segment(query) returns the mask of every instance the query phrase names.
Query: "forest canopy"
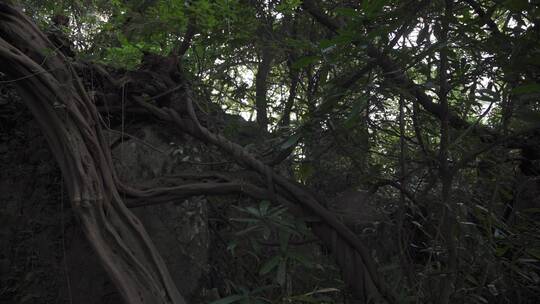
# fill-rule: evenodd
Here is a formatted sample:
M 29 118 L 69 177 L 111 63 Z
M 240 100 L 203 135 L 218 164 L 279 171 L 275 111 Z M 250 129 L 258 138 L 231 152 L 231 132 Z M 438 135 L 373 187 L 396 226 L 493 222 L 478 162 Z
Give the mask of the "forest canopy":
M 66 1 L 23 0 L 0 2 L 0 128 L 3 146 L 10 141 L 25 110 L 32 114 L 26 118 L 38 124 L 62 180 L 63 190 L 71 203 L 69 209 L 93 250 L 85 254 L 96 256 L 120 298 L 128 303 L 536 303 L 540 296 L 540 6 L 535 0 L 362 0 L 200 0 Z M 195 260 L 203 266 L 198 278 L 185 274 L 195 287 L 188 292 L 176 281 L 168 247 L 154 246 L 159 241 L 135 210 L 190 200 L 200 202 L 202 228 L 208 237 L 197 237 L 209 247 Z M 22 304 L 26 292 L 16 277 L 2 274 L 0 299 Z M 128 169 L 123 164 L 136 154 L 125 142 L 167 151 L 160 162 L 145 154 Z M 131 179 L 147 160 L 151 164 L 144 180 Z

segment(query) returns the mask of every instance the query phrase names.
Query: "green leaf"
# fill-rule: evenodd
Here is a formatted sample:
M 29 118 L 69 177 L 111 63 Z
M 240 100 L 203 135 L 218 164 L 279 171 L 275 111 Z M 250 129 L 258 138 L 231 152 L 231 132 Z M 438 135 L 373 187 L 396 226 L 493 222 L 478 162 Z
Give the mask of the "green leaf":
M 234 251 L 238 244 L 237 241 L 234 240 L 232 241 L 228 244 L 226 250 L 232 252 L 230 253 L 234 255 Z
M 351 8 L 344 8 L 343 7 L 335 9 L 335 13 L 340 16 L 350 17 L 352 18 L 356 17 L 360 17 L 360 13 L 355 9 Z
M 299 133 L 295 133 L 295 134 L 291 136 L 281 145 L 281 149 L 283 150 L 287 149 L 296 144 L 301 137 L 301 134 Z
M 367 18 L 370 19 L 380 12 L 386 2 L 386 0 L 366 0 L 362 2 L 363 11 L 364 11 Z
M 269 213 L 270 213 L 272 217 L 276 217 L 286 212 L 289 209 L 285 206 L 278 206 L 271 209 Z
M 504 255 L 510 248 L 509 246 L 502 246 L 504 247 L 500 247 L 496 248 L 495 253 L 496 256 L 500 257 Z
M 252 290 L 251 293 L 253 295 L 255 295 L 264 292 L 262 291 L 270 290 L 276 287 L 275 285 L 267 285 L 265 286 L 259 287 Z
M 516 114 L 516 118 L 524 122 L 532 125 L 536 125 L 540 124 L 540 112 L 524 109 L 523 110 L 517 111 Z
M 336 44 L 335 41 L 326 39 L 322 39 L 319 43 L 319 48 L 321 49 L 324 54 L 325 51 L 323 50 L 329 49 L 335 47 Z
M 295 296 L 288 299 L 293 300 L 293 302 L 298 302 L 298 301 L 306 303 L 320 303 L 320 301 L 319 300 L 312 297 L 313 296 L 305 295 L 297 295 L 299 296 Z
M 535 84 L 530 84 L 522 85 L 517 87 L 512 90 L 512 93 L 517 95 L 524 94 L 529 94 L 540 93 L 540 84 L 539 84 L 533 83 Z
M 300 164 L 299 165 L 297 173 L 297 176 L 299 180 L 304 181 L 310 178 L 315 173 L 315 169 L 313 165 L 312 164 L 307 162 L 304 162 Z
M 525 59 L 525 62 L 528 64 L 537 65 L 535 66 L 540 66 L 540 54 L 534 54 Z
M 261 268 L 259 272 L 260 275 L 263 275 L 268 273 L 274 269 L 280 262 L 282 259 L 282 257 L 280 256 L 274 256 L 264 264 Z
M 375 39 L 379 37 L 384 37 L 388 34 L 391 29 L 390 27 L 386 26 L 380 26 L 375 29 L 369 32 L 365 39 L 369 40 L 367 41 Z M 364 46 L 361 47 L 365 47 L 365 44 Z
M 300 6 L 302 1 L 300 0 L 284 0 L 276 6 L 276 10 L 279 12 L 284 13 L 290 13 Z
M 473 284 L 475 285 L 473 286 L 478 286 L 480 285 L 476 278 L 470 274 L 466 276 L 465 279 Z
M 345 128 L 349 129 L 353 127 L 356 123 L 359 120 L 361 111 L 366 107 L 367 101 L 365 98 L 363 98 L 356 102 L 355 102 L 348 117 L 345 121 L 344 124 Z
M 283 251 L 287 251 L 289 239 L 290 237 L 290 233 L 287 232 L 283 232 L 279 234 L 280 248 Z
M 300 263 L 305 267 L 307 268 L 311 268 L 313 267 L 313 263 L 311 262 L 309 258 L 308 258 L 304 255 L 300 253 L 291 251 L 291 252 L 288 253 L 287 256 Z
M 259 223 L 260 221 L 261 220 L 250 218 L 232 218 L 229 220 L 237 222 L 252 223 Z
M 339 34 L 330 40 L 333 44 L 338 45 L 347 45 L 351 43 L 356 41 L 358 39 L 358 35 L 357 32 L 345 31 L 341 31 Z
M 259 208 L 260 215 L 264 216 L 265 215 L 268 213 L 269 205 L 270 207 L 270 202 L 265 200 L 264 200 L 260 203 Z
M 332 38 L 330 39 L 324 39 L 319 42 L 319 49 L 320 47 L 322 53 L 324 54 L 328 53 L 336 48 L 337 46 L 342 45 L 347 45 L 354 42 L 359 40 L 359 36 L 356 32 L 348 31 L 340 31 L 340 33 Z
M 530 213 L 528 214 L 540 213 L 540 208 L 528 208 L 521 211 L 524 213 Z
M 260 210 L 254 207 L 250 206 L 245 208 L 246 212 L 252 215 L 257 216 L 261 216 Z
M 285 285 L 286 277 L 286 271 L 287 259 L 282 259 L 280 263 L 279 264 L 278 269 L 276 275 L 276 279 L 277 283 L 281 286 L 283 286 Z
M 298 236 L 299 235 L 297 231 L 293 228 L 289 227 L 285 225 L 280 225 L 280 229 L 285 232 L 288 232 L 289 234 Z
M 533 248 L 531 249 L 526 249 L 526 252 L 531 256 L 538 260 L 540 260 L 540 248 Z
M 261 297 L 257 297 L 259 298 L 251 299 L 251 300 L 253 304 L 263 304 L 272 303 L 272 301 L 266 299 Z
M 239 231 L 235 233 L 236 236 L 240 236 L 256 230 L 260 228 L 259 226 L 253 226 L 249 227 L 243 230 Z
M 293 69 L 300 69 L 308 66 L 320 60 L 320 57 L 318 56 L 304 56 L 293 63 L 292 66 Z
M 238 302 L 238 301 L 246 299 L 246 296 L 242 295 L 232 295 L 212 302 L 209 304 L 226 304 Z
M 263 228 L 262 226 L 262 231 L 263 237 L 266 241 L 267 240 L 270 238 L 272 230 L 271 232 L 270 227 L 266 226 L 264 226 Z

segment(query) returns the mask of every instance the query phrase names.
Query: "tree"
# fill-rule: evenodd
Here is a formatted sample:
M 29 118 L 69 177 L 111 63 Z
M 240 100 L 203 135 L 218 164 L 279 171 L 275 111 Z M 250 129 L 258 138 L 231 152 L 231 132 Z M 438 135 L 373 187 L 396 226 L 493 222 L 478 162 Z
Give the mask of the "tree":
M 0 51 L 1 69 L 41 125 L 64 177 L 73 208 L 90 242 L 127 303 L 184 303 L 152 241 L 126 204 L 126 196 L 150 204 L 197 195 L 220 195 L 236 193 L 266 202 L 253 209 L 238 207 L 254 218 L 244 219 L 252 239 L 268 243 L 268 238 L 258 239 L 254 232 L 267 230 L 268 222 L 278 221 L 269 239 L 281 242 L 282 251 L 261 267 L 261 276 L 276 271 L 276 282 L 290 299 L 295 299 L 285 287 L 286 264 L 295 256 L 287 244 L 295 242 L 296 229 L 304 224 L 333 255 L 345 281 L 358 301 L 405 302 L 408 296 L 422 302 L 495 302 L 497 294 L 506 300 L 528 302 L 537 296 L 539 248 L 536 208 L 540 151 L 538 135 L 538 7 L 525 1 L 363 1 L 219 1 L 191 1 L 95 2 L 83 8 L 75 1 L 62 7 L 23 1 L 38 23 L 44 24 L 54 14 L 68 19 L 46 35 L 13 4 L 1 4 Z M 249 179 L 237 178 L 238 167 L 222 172 L 209 171 L 197 180 L 176 179 L 170 188 L 136 189 L 117 178 L 104 134 L 107 130 L 96 103 L 121 101 L 124 109 L 142 111 L 203 142 L 220 148 L 222 159 L 230 159 L 251 173 Z M 247 146 L 234 143 L 216 121 L 223 109 L 251 119 L 255 111 L 258 131 L 250 134 Z M 91 98 L 81 67 L 91 70 L 101 78 L 98 91 Z M 375 228 L 375 238 L 387 238 L 387 245 L 374 244 L 365 232 Z M 294 218 L 287 224 L 279 206 L 286 206 Z M 228 299 L 233 303 L 257 297 L 245 294 Z M 386 222 L 389 231 L 367 225 L 379 221 Z M 376 206 L 370 211 L 368 199 Z

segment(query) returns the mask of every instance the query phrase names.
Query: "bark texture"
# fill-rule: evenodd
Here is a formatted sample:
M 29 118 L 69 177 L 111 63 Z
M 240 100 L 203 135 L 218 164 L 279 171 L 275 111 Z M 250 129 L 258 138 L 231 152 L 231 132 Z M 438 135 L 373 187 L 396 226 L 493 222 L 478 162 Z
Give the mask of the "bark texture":
M 117 188 L 117 179 L 114 172 L 109 148 L 103 137 L 98 113 L 95 107 L 70 64 L 45 35 L 19 9 L 3 2 L 0 6 L 0 61 L 1 71 L 7 75 L 16 87 L 20 95 L 38 122 L 61 169 L 73 210 L 80 222 L 83 230 L 105 269 L 127 303 L 186 303 L 172 281 L 163 261 L 140 222 L 124 204 Z

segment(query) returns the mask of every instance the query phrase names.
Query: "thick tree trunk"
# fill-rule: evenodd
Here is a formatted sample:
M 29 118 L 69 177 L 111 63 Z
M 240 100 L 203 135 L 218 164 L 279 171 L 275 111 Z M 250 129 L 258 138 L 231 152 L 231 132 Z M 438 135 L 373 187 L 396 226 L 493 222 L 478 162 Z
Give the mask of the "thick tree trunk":
M 0 3 L 0 70 L 8 76 L 42 128 L 51 149 L 60 166 L 72 204 L 73 210 L 79 219 L 87 237 L 109 275 L 127 303 L 185 303 L 172 281 L 164 263 L 138 219 L 126 208 L 117 190 L 109 148 L 104 140 L 97 111 L 70 65 L 49 40 L 21 11 L 5 3 Z

